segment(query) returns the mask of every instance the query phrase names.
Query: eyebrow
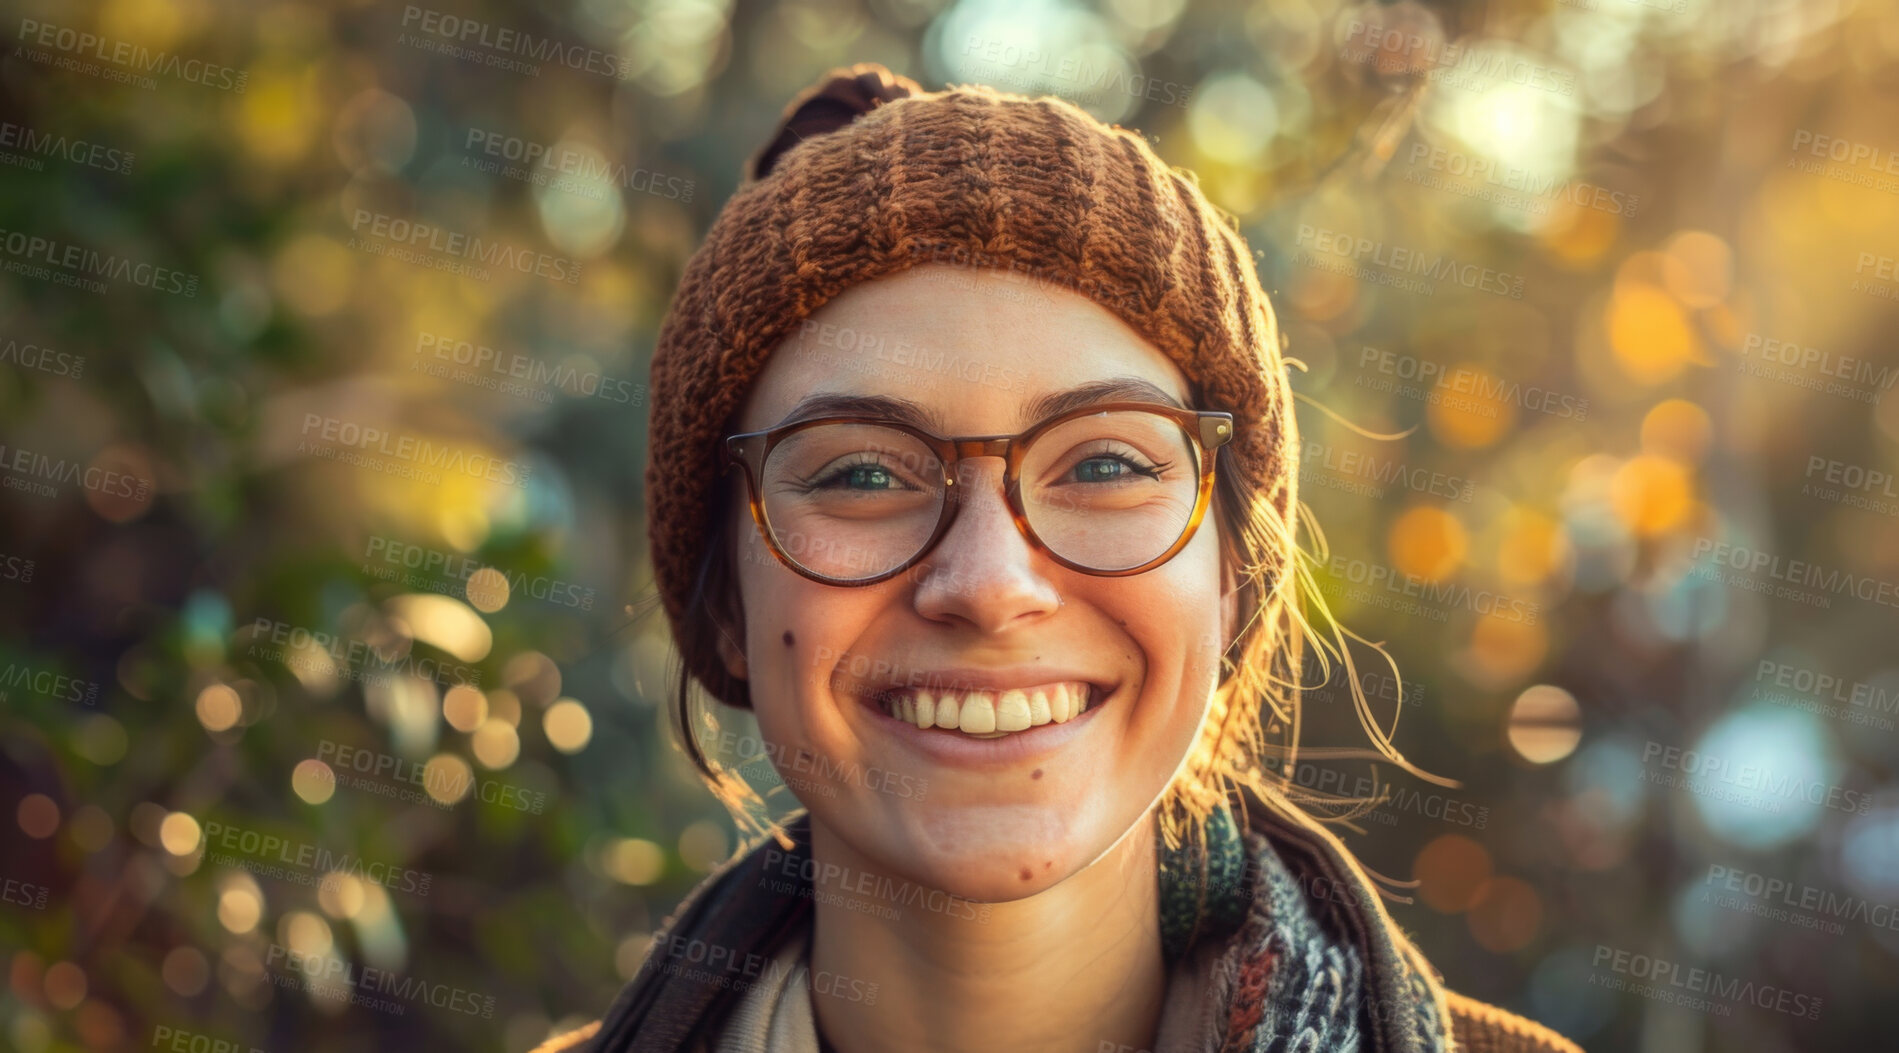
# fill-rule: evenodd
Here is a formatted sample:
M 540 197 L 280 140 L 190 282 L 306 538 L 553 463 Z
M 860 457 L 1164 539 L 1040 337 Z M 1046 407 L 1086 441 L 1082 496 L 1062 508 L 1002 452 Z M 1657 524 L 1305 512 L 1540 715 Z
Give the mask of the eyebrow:
M 818 392 L 804 398 L 779 422 L 778 427 L 811 418 L 827 416 L 858 416 L 891 419 L 938 434 L 944 434 L 948 431 L 941 416 L 933 410 L 911 400 L 892 396 Z M 1152 402 L 1179 408 L 1186 408 L 1178 398 L 1150 381 L 1138 377 L 1124 376 L 1081 384 L 1076 387 L 1042 395 L 1027 403 L 1017 423 L 1025 429 L 1034 423 L 1094 404 L 1118 401 Z

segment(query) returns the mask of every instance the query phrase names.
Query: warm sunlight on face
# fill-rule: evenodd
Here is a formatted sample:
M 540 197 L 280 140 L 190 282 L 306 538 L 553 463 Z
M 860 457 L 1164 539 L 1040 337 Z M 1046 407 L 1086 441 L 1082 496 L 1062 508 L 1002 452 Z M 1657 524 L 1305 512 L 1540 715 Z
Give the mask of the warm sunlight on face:
M 733 519 L 744 621 L 743 664 L 727 662 L 748 679 L 758 722 L 784 778 L 821 827 L 874 870 L 973 900 L 1007 901 L 1038 893 L 1092 863 L 1127 833 L 1157 800 L 1191 748 L 1217 678 L 1223 633 L 1218 524 L 1211 511 L 1185 548 L 1169 562 L 1141 574 L 1112 579 L 1067 569 L 1032 547 L 1015 525 L 1001 491 L 1001 457 L 964 461 L 960 515 L 922 562 L 889 580 L 863 587 L 834 587 L 802 577 L 773 558 L 739 500 Z M 1109 312 L 1082 296 L 997 274 L 929 265 L 851 288 L 820 310 L 771 356 L 741 412 L 740 431 L 770 429 L 812 394 L 882 396 L 915 402 L 947 436 L 1016 434 L 1039 422 L 1029 407 L 1044 396 L 1107 380 L 1145 382 L 1194 410 L 1187 382 L 1172 362 Z M 1050 697 L 1056 715 L 1023 731 L 992 739 L 916 721 L 916 685 L 950 685 L 964 709 L 1010 705 L 1009 689 Z M 1066 483 L 1113 482 L 1128 465 L 1090 452 L 1086 461 L 1062 462 Z M 1135 466 L 1162 479 L 1193 471 L 1191 457 Z M 892 481 L 874 466 L 845 485 L 886 491 Z M 1063 721 L 1057 684 L 1071 709 L 1085 696 L 1087 708 Z

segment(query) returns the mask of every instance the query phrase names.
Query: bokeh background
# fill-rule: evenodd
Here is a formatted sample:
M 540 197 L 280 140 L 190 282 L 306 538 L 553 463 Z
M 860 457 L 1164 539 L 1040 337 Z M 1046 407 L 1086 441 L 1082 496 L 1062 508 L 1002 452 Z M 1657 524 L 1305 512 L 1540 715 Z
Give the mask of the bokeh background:
M 1899 11 L 1875 0 L 1596 0 L 1478 3 L 1126 0 L 553 0 L 549 3 L 8 2 L 0 64 L 0 714 L 0 1046 L 21 1051 L 146 1048 L 185 1036 L 264 1050 L 446 1048 L 517 1051 L 598 1014 L 638 964 L 655 922 L 736 845 L 735 825 L 690 774 L 664 719 L 670 645 L 653 603 L 641 522 L 647 362 L 676 275 L 790 96 L 833 65 L 877 60 L 934 88 L 960 81 L 1062 96 L 1143 134 L 1234 216 L 1256 251 L 1300 367 L 1305 497 L 1326 533 L 1320 578 L 1344 622 L 1396 656 L 1404 688 L 1362 654 L 1363 685 L 1412 761 L 1462 784 L 1450 790 L 1350 757 L 1304 761 L 1295 782 L 1349 793 L 1374 774 L 1395 794 L 1346 836 L 1373 869 L 1421 884 L 1396 912 L 1456 988 L 1542 1019 L 1597 1051 L 1888 1050 L 1899 971 L 1899 595 L 1899 303 Z M 283 985 L 316 960 L 404 978 L 384 1005 Z M 1307 746 L 1365 747 L 1338 680 L 1308 698 Z

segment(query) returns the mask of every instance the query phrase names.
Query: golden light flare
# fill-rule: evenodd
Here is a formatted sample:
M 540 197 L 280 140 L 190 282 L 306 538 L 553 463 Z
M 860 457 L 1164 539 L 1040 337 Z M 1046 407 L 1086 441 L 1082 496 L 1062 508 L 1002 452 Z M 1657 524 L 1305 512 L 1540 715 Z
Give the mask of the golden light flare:
M 483 567 L 471 574 L 465 583 L 464 590 L 469 603 L 482 613 L 492 613 L 505 607 L 510 598 L 510 585 L 505 575 L 494 567 Z
M 1511 388 L 1510 384 L 1481 365 L 1465 362 L 1451 367 L 1444 375 L 1458 378 L 1456 387 L 1444 386 L 1435 390 L 1436 397 L 1426 406 L 1426 420 L 1434 437 L 1447 446 L 1462 449 L 1478 449 L 1489 446 L 1513 432 L 1516 419 L 1516 406 L 1501 396 Z
M 1520 757 L 1534 764 L 1545 765 L 1567 758 L 1582 740 L 1581 711 L 1577 700 L 1567 691 L 1554 685 L 1538 684 L 1523 691 L 1514 702 L 1508 716 L 1507 740 Z
M 1629 378 L 1645 384 L 1657 384 L 1674 378 L 1690 362 L 1705 362 L 1706 356 L 1698 337 L 1675 299 L 1658 287 L 1644 283 L 1619 283 L 1608 305 L 1607 331 L 1616 362 Z
M 452 597 L 422 593 L 408 593 L 388 598 L 383 605 L 386 612 L 404 622 L 415 640 L 431 644 L 465 662 L 479 661 L 488 655 L 493 645 L 492 631 L 478 613 Z
M 1614 474 L 1610 483 L 1610 504 L 1617 516 L 1634 533 L 1647 537 L 1659 535 L 1686 521 L 1694 503 L 1694 481 L 1692 471 L 1672 458 L 1644 454 L 1628 459 Z
M 277 932 L 278 941 L 292 952 L 304 956 L 322 956 L 328 954 L 334 946 L 334 937 L 329 923 L 317 913 L 299 910 L 287 912 L 279 921 Z
M 342 920 L 353 918 L 363 909 L 366 898 L 363 880 L 349 871 L 337 870 L 327 874 L 318 891 L 318 904 L 330 917 Z
M 1694 402 L 1679 398 L 1671 398 L 1658 403 L 1644 416 L 1641 428 L 1641 442 L 1644 452 L 1656 456 L 1667 457 L 1686 465 L 1696 464 L 1705 457 L 1713 442 L 1713 425 L 1706 411 Z
M 236 726 L 242 715 L 242 701 L 235 689 L 224 683 L 213 683 L 200 690 L 195 702 L 194 710 L 199 721 L 208 732 L 222 732 Z
M 1443 834 L 1427 843 L 1419 852 L 1414 862 L 1413 875 L 1420 882 L 1418 894 L 1425 904 L 1440 913 L 1453 914 L 1469 909 L 1476 901 L 1478 892 L 1492 875 L 1493 864 L 1489 852 L 1478 841 L 1456 834 Z
M 309 150 L 319 126 L 328 122 L 323 101 L 317 97 L 314 66 L 306 69 L 268 68 L 251 70 L 245 92 L 235 97 L 236 119 L 233 123 L 237 136 L 252 157 L 269 165 L 286 165 L 303 157 Z
M 470 744 L 477 761 L 490 770 L 499 770 L 512 765 L 520 754 L 520 741 L 515 726 L 504 721 L 492 718 L 484 722 L 472 735 Z
M 1549 645 L 1548 635 L 1543 626 L 1528 619 L 1490 614 L 1481 617 L 1475 622 L 1467 656 L 1476 666 L 1485 682 L 1498 685 L 1518 681 L 1535 670 L 1547 656 Z
M 424 784 L 426 790 L 432 798 L 441 803 L 451 805 L 457 803 L 469 795 L 473 787 L 474 776 L 471 766 L 460 757 L 453 754 L 443 753 L 434 756 L 426 763 L 424 771 Z
M 449 688 L 442 700 L 443 717 L 448 724 L 459 732 L 471 732 L 480 726 L 488 717 L 488 701 L 480 690 L 470 685 L 459 684 Z
M 1431 506 L 1416 506 L 1401 514 L 1393 523 L 1387 532 L 1387 549 L 1393 566 L 1402 573 L 1427 581 L 1441 581 L 1453 574 L 1464 560 L 1468 545 L 1467 533 L 1461 522 L 1443 509 Z
M 652 884 L 663 875 L 665 867 L 665 852 L 661 846 L 649 840 L 634 838 L 619 838 L 610 842 L 602 853 L 601 862 L 603 871 L 615 880 L 631 886 L 644 886 Z
M 1503 579 L 1512 584 L 1539 584 L 1548 580 L 1566 563 L 1569 551 L 1568 535 L 1556 519 L 1527 508 L 1513 507 L 1503 518 L 1497 550 L 1497 569 Z
M 1701 309 L 1712 308 L 1725 300 L 1731 291 L 1733 272 L 1733 253 L 1725 241 L 1710 232 L 1689 230 L 1678 233 L 1665 246 L 1666 253 L 1681 265 L 1664 273 L 1665 288 L 1679 301 L 1690 308 Z
M 1550 219 L 1537 234 L 1545 251 L 1558 263 L 1574 270 L 1582 270 L 1595 264 L 1616 244 L 1622 225 L 1620 218 L 1609 213 L 1572 203 L 1565 197 L 1560 197 L 1554 202 Z
M 583 750 L 591 739 L 593 728 L 590 713 L 582 703 L 572 698 L 562 698 L 549 707 L 543 717 L 543 731 L 549 742 L 562 753 L 573 754 Z
M 293 790 L 300 799 L 309 804 L 316 805 L 327 802 L 334 794 L 336 787 L 336 777 L 329 765 L 318 759 L 310 758 L 299 762 L 292 771 L 291 782 Z
M 224 890 L 218 900 L 217 915 L 220 923 L 229 931 L 239 935 L 253 931 L 261 919 L 263 910 L 263 903 L 258 892 L 249 888 L 235 887 Z
M 160 826 L 159 835 L 162 846 L 173 855 L 181 857 L 194 853 L 202 841 L 202 828 L 194 817 L 182 811 L 175 811 L 166 817 Z

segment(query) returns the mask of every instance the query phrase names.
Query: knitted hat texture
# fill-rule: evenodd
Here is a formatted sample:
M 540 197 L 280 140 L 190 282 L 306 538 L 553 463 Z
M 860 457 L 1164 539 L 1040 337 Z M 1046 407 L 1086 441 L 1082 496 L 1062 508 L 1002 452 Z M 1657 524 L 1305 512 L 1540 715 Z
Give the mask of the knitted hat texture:
M 1168 167 L 1138 134 L 1106 125 L 1064 99 L 1023 97 L 975 85 L 932 92 L 873 63 L 833 70 L 789 104 L 774 139 L 746 164 L 743 181 L 688 262 L 656 343 L 652 365 L 647 514 L 656 583 L 676 641 L 688 640 L 687 619 L 707 617 L 690 602 L 711 530 L 710 507 L 725 468 L 721 444 L 769 354 L 815 310 L 854 285 L 929 263 L 1012 271 L 1026 281 L 1085 296 L 1116 315 L 1175 363 L 1193 386 L 1200 408 L 1234 413 L 1237 436 L 1218 452 L 1218 470 L 1286 517 L 1293 498 L 1296 437 L 1275 320 L 1246 245 L 1229 218 L 1206 199 L 1192 176 Z M 681 646 L 687 671 L 722 702 L 750 704 L 743 681 L 732 681 L 712 649 Z

